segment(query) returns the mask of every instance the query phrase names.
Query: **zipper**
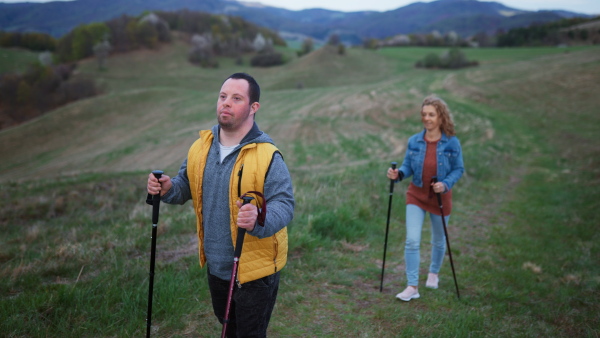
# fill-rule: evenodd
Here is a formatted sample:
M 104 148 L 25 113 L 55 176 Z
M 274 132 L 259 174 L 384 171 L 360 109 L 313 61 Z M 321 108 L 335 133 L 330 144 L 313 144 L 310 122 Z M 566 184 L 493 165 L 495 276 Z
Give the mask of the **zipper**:
M 238 197 L 241 196 L 241 181 L 243 173 L 244 163 L 242 163 L 238 172 Z M 238 266 L 238 273 L 236 273 L 236 283 L 239 289 L 240 287 L 241 289 L 241 284 L 239 281 L 238 277 L 239 269 L 239 264 Z
M 277 271 L 277 263 L 278 249 L 279 245 L 276 234 L 273 236 L 274 240 L 274 255 L 273 259 L 274 265 L 274 273 L 278 272 Z
M 241 182 L 242 176 L 244 165 L 242 162 L 240 169 L 238 173 L 238 196 L 241 196 Z

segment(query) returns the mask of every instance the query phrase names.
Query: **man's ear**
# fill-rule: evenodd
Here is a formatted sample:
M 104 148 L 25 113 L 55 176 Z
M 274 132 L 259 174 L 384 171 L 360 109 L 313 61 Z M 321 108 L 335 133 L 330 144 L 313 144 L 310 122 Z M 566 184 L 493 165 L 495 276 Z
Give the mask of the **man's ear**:
M 258 102 L 254 102 L 251 106 L 251 110 L 254 114 L 255 113 L 259 110 L 260 106 L 260 103 Z

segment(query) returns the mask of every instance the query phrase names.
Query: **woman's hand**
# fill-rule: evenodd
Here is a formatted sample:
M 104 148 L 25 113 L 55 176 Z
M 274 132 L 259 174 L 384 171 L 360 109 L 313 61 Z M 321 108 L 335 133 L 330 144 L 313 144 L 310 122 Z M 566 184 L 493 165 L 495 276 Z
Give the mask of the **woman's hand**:
M 441 193 L 445 192 L 445 185 L 441 182 L 434 183 L 432 182 L 433 191 L 436 193 Z
M 395 169 L 389 168 L 387 172 L 387 177 L 391 180 L 397 180 L 398 178 L 398 169 Z

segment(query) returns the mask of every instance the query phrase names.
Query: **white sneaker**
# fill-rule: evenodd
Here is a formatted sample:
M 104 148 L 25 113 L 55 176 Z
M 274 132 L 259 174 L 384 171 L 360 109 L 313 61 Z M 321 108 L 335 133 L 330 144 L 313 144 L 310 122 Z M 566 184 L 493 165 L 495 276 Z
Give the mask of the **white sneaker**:
M 418 289 L 410 286 L 408 286 L 404 291 L 396 295 L 396 299 L 397 298 L 404 301 L 409 301 L 412 299 L 416 299 L 420 297 L 420 294 L 418 293 Z
M 429 273 L 428 276 L 428 278 L 426 282 L 426 287 L 434 289 L 437 289 L 438 287 L 439 279 L 438 275 L 433 273 Z

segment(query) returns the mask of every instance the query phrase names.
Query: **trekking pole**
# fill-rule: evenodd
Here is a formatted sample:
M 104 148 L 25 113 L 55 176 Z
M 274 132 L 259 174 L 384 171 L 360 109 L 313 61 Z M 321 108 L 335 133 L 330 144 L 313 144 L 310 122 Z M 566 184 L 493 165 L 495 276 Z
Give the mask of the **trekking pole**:
M 458 299 L 460 299 L 460 297 L 458 285 L 456 277 L 455 269 L 453 263 L 453 262 L 448 234 L 443 210 L 443 206 L 442 202 L 441 195 L 440 193 L 436 193 L 440 209 L 443 226 L 446 240 L 446 243 L 448 248 L 448 252 L 454 279 L 457 295 Z M 437 183 L 438 181 L 437 177 L 435 175 L 432 179 L 433 183 Z
M 246 229 L 238 227 L 238 231 L 236 241 L 236 245 L 234 250 L 234 254 L 233 265 L 226 306 L 221 337 L 223 338 L 226 337 L 227 325 L 229 321 L 229 314 L 230 308 L 237 272 L 240 257 L 241 257 L 242 248 L 246 231 Z M 250 203 L 254 198 L 249 196 L 242 196 L 243 205 Z
M 160 195 L 160 191 L 157 195 L 152 195 L 148 194 L 146 202 L 147 203 L 153 206 L 152 219 L 151 256 L 150 264 L 149 283 L 148 301 L 147 318 L 147 328 L 146 337 L 149 338 L 151 331 L 151 319 L 152 309 L 153 289 L 154 275 L 155 259 L 156 247 L 157 227 L 159 215 Z M 160 170 L 155 170 L 151 173 L 159 180 L 164 172 Z
M 382 292 L 384 276 L 385 264 L 387 247 L 389 227 L 391 210 L 394 185 L 394 180 L 390 180 L 390 187 L 389 200 L 387 216 L 385 239 L 383 258 L 381 277 L 380 290 L 380 292 Z M 391 162 L 391 167 L 392 169 L 396 169 L 397 163 L 395 162 Z

